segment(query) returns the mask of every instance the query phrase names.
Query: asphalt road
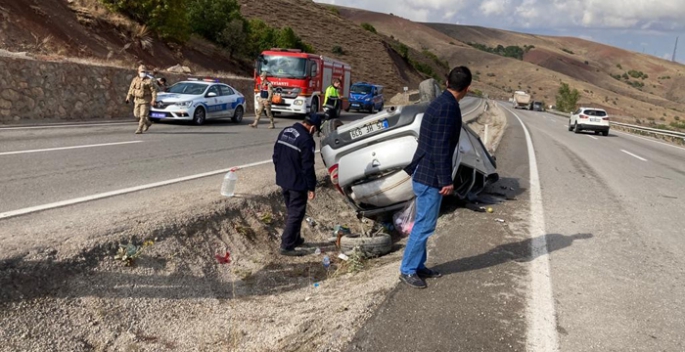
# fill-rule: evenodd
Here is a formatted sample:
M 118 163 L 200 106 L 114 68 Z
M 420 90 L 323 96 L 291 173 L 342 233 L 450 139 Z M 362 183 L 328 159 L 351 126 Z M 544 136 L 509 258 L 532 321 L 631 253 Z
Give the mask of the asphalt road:
M 497 158 L 501 181 L 489 189 L 483 200 L 509 199 L 493 206 L 495 214 L 477 213 L 446 203 L 436 236 L 430 241 L 429 263 L 446 274 L 443 278 L 428 281 L 429 289 L 416 291 L 400 284 L 358 334 L 347 350 L 359 351 L 685 351 L 685 267 L 683 230 L 685 222 L 685 149 L 614 131 L 607 138 L 588 133 L 577 134 L 567 131 L 567 119 L 549 114 L 516 110 L 516 114 L 528 129 L 534 152 L 529 156 L 526 135 L 518 118 L 509 112 L 509 127 L 498 149 Z

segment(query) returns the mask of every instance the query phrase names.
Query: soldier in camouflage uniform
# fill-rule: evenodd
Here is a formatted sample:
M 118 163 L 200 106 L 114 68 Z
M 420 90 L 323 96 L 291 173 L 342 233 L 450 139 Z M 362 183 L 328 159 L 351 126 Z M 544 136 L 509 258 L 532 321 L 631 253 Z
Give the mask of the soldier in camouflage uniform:
M 134 116 L 139 119 L 139 126 L 135 133 L 136 134 L 140 134 L 148 130 L 151 123 L 148 118 L 151 105 L 154 105 L 157 94 L 157 84 L 147 76 L 146 67 L 142 65 L 138 69 L 138 77 L 136 77 L 132 80 L 126 99 L 127 105 L 133 97 L 134 99 Z
M 273 94 L 273 87 L 272 83 L 267 80 L 267 72 L 262 72 L 260 76 L 261 79 L 260 84 L 260 95 L 258 99 L 258 108 L 256 112 L 255 121 L 249 127 L 257 128 L 260 119 L 263 111 L 266 110 L 267 115 L 270 120 L 270 124 L 269 128 L 271 129 L 275 128 L 274 119 L 271 109 L 272 100 Z

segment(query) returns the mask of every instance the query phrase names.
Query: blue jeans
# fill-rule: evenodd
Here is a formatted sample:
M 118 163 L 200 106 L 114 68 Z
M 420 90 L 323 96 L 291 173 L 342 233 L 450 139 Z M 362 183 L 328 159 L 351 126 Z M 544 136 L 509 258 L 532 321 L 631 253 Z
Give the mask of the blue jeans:
M 418 269 L 424 269 L 427 256 L 427 251 L 426 247 L 429 236 L 433 234 L 436 227 L 440 208 L 443 196 L 439 194 L 440 189 L 432 187 L 412 181 L 413 189 L 416 196 L 416 213 L 414 225 L 410 234 L 404 253 L 400 270 L 402 274 L 415 274 Z

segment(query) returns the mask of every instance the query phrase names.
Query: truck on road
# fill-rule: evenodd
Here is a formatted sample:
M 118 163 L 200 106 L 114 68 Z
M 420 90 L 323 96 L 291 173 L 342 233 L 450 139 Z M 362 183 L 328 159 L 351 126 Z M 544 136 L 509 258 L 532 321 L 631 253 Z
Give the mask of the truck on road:
M 516 91 L 514 92 L 513 101 L 513 107 L 516 109 L 531 109 L 531 96 L 527 93 L 523 91 Z
M 312 111 L 319 112 L 323 103 L 325 90 L 331 83 L 334 78 L 340 78 L 341 84 L 340 95 L 343 99 L 343 103 L 339 105 L 341 110 L 347 103 L 344 98 L 349 96 L 351 75 L 351 66 L 343 62 L 319 55 L 305 53 L 300 50 L 275 48 L 261 53 L 256 62 L 254 74 L 255 110 L 258 105 L 260 77 L 262 71 L 267 72 L 267 78 L 274 86 L 274 95 L 271 110 L 275 112 L 302 114 L 307 114 Z

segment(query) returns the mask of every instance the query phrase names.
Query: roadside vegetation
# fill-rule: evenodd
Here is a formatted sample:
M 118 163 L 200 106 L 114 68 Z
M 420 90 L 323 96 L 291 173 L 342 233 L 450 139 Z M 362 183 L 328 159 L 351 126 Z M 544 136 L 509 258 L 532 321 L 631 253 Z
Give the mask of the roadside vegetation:
M 580 98 L 580 92 L 576 89 L 571 90 L 569 85 L 566 83 L 562 83 L 558 90 L 558 94 L 556 96 L 556 108 L 558 111 L 565 112 L 569 113 L 575 110 L 577 104 Z
M 161 40 L 174 43 L 184 43 L 189 40 L 191 35 L 197 35 L 206 39 L 226 50 L 230 57 L 236 56 L 246 58 L 250 60 L 264 50 L 274 47 L 278 47 L 300 49 L 306 52 L 313 52 L 313 48 L 302 40 L 290 27 L 274 28 L 260 20 L 247 20 L 240 12 L 240 4 L 235 0 L 140 0 L 136 1 L 124 0 L 98 0 L 110 9 L 125 15 L 149 28 Z M 152 40 L 152 33 L 147 35 L 148 41 Z
M 514 58 L 519 60 L 523 60 L 524 54 L 535 48 L 533 45 L 526 45 L 522 48 L 518 46 L 510 46 L 504 47 L 503 45 L 499 45 L 493 48 L 483 44 L 469 42 L 467 44 L 476 49 L 501 56 L 506 57 Z

